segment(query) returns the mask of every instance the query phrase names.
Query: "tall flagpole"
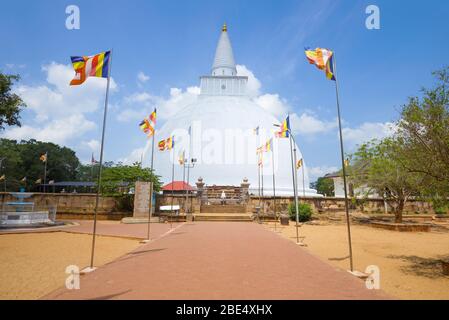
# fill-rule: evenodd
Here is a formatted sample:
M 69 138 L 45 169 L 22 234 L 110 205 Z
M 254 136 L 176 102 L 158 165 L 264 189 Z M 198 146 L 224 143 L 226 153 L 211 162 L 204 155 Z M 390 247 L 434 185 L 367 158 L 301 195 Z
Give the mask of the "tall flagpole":
M 107 117 L 108 103 L 109 96 L 110 82 L 112 67 L 112 58 L 113 50 L 111 49 L 110 53 L 109 62 L 107 84 L 104 111 L 102 132 L 102 136 L 100 154 L 99 172 L 98 176 L 97 185 L 97 190 L 95 203 L 93 232 L 92 241 L 91 257 L 90 266 L 91 270 L 94 266 L 94 260 L 95 244 L 96 236 L 97 218 L 99 199 L 100 192 L 101 186 L 101 181 L 103 158 L 104 145 L 105 135 L 105 130 Z
M 265 209 L 264 194 L 264 172 L 263 153 L 262 154 L 262 160 L 261 158 L 262 163 L 260 167 L 261 167 L 261 188 L 262 206 L 262 213 L 266 214 L 265 213 Z
M 274 152 L 274 144 L 272 139 L 271 143 L 272 143 L 271 149 L 272 157 L 272 163 L 273 169 L 272 167 L 273 179 L 273 206 L 275 218 L 275 230 L 276 232 L 277 225 L 277 221 L 276 202 L 276 198 L 275 179 L 275 171 Z
M 174 180 L 175 162 L 175 150 L 176 149 L 172 148 L 173 155 L 172 160 L 172 188 L 171 197 L 172 195 L 171 202 L 171 206 L 170 223 L 170 228 L 172 228 L 172 220 L 174 201 Z M 174 136 L 172 136 L 172 146 L 174 143 Z
M 43 190 L 45 194 L 46 191 L 46 185 L 45 187 L 46 183 L 47 169 L 48 156 L 48 152 L 46 152 L 45 156 L 44 173 L 44 183 Z
M 260 224 L 260 219 L 261 201 L 261 164 L 259 162 L 259 158 L 258 161 L 258 187 L 259 205 L 258 217 L 258 221 Z
M 187 177 L 186 196 L 185 206 L 186 220 L 187 218 L 187 213 L 190 213 L 189 198 L 189 193 L 188 186 L 189 188 L 190 171 L 191 159 L 192 159 L 191 155 L 192 137 L 192 128 L 190 125 L 189 130 L 189 147 L 187 163 Z M 184 170 L 185 168 L 185 162 L 184 164 Z
M 299 244 L 300 243 L 299 238 L 299 210 L 298 199 L 297 184 L 296 163 L 296 145 L 293 149 L 293 140 L 292 133 L 293 132 L 289 131 L 291 155 L 292 167 L 292 171 L 293 187 L 295 203 L 295 208 L 296 216 L 295 214 L 296 226 L 296 232 L 297 244 Z
M 335 52 L 333 54 L 333 60 L 334 74 L 336 74 L 335 81 L 337 107 L 338 121 L 339 127 L 340 143 L 341 159 L 343 175 L 344 188 L 345 200 L 345 207 L 347 224 L 347 228 L 349 248 L 350 266 L 350 270 L 352 271 L 354 270 L 353 265 L 353 257 L 352 246 L 351 231 L 349 209 L 349 205 L 347 187 L 346 170 L 345 165 L 344 152 L 343 137 L 342 133 L 341 116 L 339 100 L 339 96 L 338 77 L 336 65 Z
M 150 241 L 150 236 L 151 222 L 153 207 L 153 187 L 154 183 L 153 178 L 150 183 L 150 194 L 149 213 L 148 221 L 147 234 L 147 240 Z M 155 127 L 153 131 L 152 142 L 152 146 L 151 161 L 150 168 L 151 176 L 152 178 L 154 177 L 153 173 L 154 165 L 154 156 L 155 136 Z

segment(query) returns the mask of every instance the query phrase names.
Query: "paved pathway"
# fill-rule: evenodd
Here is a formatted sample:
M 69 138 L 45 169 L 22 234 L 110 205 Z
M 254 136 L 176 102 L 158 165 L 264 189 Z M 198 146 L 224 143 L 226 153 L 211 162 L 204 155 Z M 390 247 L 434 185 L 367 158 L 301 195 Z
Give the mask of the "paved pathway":
M 70 290 L 60 288 L 43 299 L 211 299 L 384 299 L 389 298 L 383 292 L 366 290 L 364 283 L 346 272 L 331 266 L 290 241 L 254 223 L 219 223 L 197 222 L 177 225 L 171 232 L 164 235 L 154 242 L 144 245 L 127 255 L 98 269 L 92 273 L 82 276 L 80 290 Z

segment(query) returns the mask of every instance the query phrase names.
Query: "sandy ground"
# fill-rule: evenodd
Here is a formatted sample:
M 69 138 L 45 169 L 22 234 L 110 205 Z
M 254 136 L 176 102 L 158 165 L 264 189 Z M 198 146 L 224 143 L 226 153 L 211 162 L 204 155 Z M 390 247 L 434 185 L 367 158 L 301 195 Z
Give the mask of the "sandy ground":
M 449 276 L 442 275 L 441 259 L 449 259 L 449 232 L 413 233 L 406 233 L 376 229 L 367 226 L 353 225 L 352 230 L 354 265 L 356 270 L 364 272 L 368 265 L 377 265 L 380 269 L 380 281 L 381 289 L 391 295 L 400 299 L 449 299 Z M 298 230 L 303 238 L 308 250 L 325 261 L 343 269 L 349 269 L 347 234 L 346 225 L 304 225 Z M 293 222 L 289 227 L 283 227 L 281 235 L 296 242 L 296 229 Z M 267 228 L 274 228 L 271 223 Z
M 77 265 L 81 269 L 90 264 L 90 254 L 92 237 L 90 235 L 72 234 L 61 232 L 51 233 L 15 234 L 0 235 L 0 299 L 36 299 L 64 285 L 67 275 L 64 270 L 70 265 Z M 140 243 L 136 240 L 99 236 L 96 242 L 96 253 L 95 266 L 103 265 L 135 249 Z

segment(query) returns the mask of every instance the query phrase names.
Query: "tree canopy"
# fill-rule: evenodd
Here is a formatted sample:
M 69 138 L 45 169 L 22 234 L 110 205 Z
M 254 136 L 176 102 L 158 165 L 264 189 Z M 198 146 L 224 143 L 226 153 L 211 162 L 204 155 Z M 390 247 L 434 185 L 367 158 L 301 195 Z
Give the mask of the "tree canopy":
M 10 75 L 4 74 L 0 72 L 0 130 L 5 130 L 5 125 L 12 126 L 20 126 L 20 112 L 22 108 L 26 107 L 25 103 L 22 100 L 17 94 L 11 92 L 14 82 L 19 81 L 20 77 L 17 75 Z
M 335 195 L 334 187 L 334 183 L 332 179 L 324 177 L 319 177 L 316 182 L 312 183 L 312 188 L 316 189 L 318 194 L 321 194 L 328 197 L 331 197 Z

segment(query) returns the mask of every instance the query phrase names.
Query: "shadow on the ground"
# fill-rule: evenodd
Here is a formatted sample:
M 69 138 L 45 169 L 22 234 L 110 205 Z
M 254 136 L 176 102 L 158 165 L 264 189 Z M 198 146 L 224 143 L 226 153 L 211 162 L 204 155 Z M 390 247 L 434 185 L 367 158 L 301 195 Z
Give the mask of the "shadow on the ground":
M 168 249 L 166 248 L 158 248 L 154 249 L 144 250 L 130 252 L 128 253 L 124 256 L 116 260 L 110 262 L 104 265 L 108 265 L 119 261 L 121 262 L 127 260 L 136 256 L 137 255 L 142 255 L 148 253 L 157 252 L 162 251 Z
M 350 258 L 349 254 L 348 256 L 342 257 L 340 257 L 328 258 L 329 261 L 342 261 L 346 260 Z
M 386 258 L 394 259 L 398 259 L 408 263 L 406 266 L 400 267 L 400 270 L 405 273 L 434 279 L 443 277 L 447 277 L 442 272 L 442 266 L 441 261 L 444 260 L 446 261 L 449 260 L 449 255 L 443 256 L 439 256 L 435 258 L 425 258 L 417 256 L 395 255 L 390 255 Z
M 104 296 L 97 297 L 89 299 L 87 300 L 109 300 L 113 298 L 117 297 L 132 291 L 133 290 L 129 289 L 128 290 L 113 294 Z

